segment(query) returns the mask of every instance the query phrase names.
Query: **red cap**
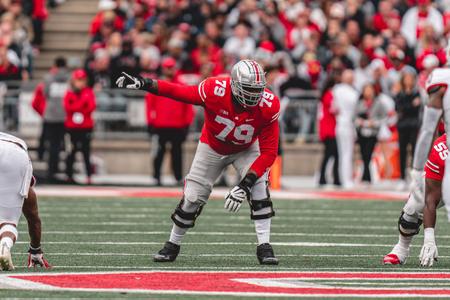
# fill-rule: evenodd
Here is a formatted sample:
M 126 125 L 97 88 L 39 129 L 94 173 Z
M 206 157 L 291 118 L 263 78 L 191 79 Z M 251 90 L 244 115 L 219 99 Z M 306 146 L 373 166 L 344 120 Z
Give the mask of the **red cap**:
M 430 0 L 418 0 L 417 3 L 419 5 L 426 5 L 430 4 Z
M 72 79 L 76 80 L 85 79 L 87 78 L 87 74 L 84 69 L 77 69 L 73 71 L 72 75 Z
M 264 41 L 260 43 L 259 47 L 268 51 L 269 52 L 273 53 L 275 51 L 275 47 L 273 43 L 270 41 Z
M 166 57 L 168 58 L 163 59 L 162 63 L 162 67 L 167 68 L 171 68 L 175 67 L 176 63 L 177 63 L 175 59 L 171 57 Z

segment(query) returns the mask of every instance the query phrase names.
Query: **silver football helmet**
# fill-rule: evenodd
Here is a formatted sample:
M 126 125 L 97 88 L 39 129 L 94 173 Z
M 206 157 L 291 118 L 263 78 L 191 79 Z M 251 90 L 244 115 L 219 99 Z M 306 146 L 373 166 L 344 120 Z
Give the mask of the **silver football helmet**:
M 232 67 L 231 74 L 231 90 L 233 95 L 239 103 L 245 107 L 252 107 L 257 106 L 263 95 L 266 84 L 265 72 L 264 71 L 260 64 L 252 60 L 241 60 Z

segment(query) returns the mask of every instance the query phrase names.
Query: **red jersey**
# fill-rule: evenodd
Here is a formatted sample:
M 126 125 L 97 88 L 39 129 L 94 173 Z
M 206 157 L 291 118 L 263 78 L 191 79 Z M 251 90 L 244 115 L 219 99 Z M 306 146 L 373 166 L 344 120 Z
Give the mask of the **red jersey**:
M 449 154 L 448 148 L 446 144 L 446 134 L 445 134 L 436 139 L 428 157 L 425 167 L 425 178 L 439 181 L 443 180 L 445 168 L 445 161 Z
M 223 155 L 228 155 L 238 153 L 247 149 L 257 140 L 259 141 L 260 155 L 250 167 L 260 178 L 271 166 L 277 156 L 279 132 L 278 118 L 280 113 L 280 101 L 270 90 L 266 89 L 260 102 L 257 106 L 244 108 L 233 102 L 229 77 L 212 77 L 204 80 L 197 86 L 186 86 L 158 80 L 158 94 L 167 97 L 183 102 L 204 106 L 205 120 L 200 141 L 207 144 L 216 152 Z
M 182 128 L 189 127 L 193 120 L 194 114 L 192 105 L 178 102 L 169 98 L 148 93 L 146 96 L 146 102 L 147 124 L 155 128 Z
M 63 102 L 66 113 L 65 127 L 69 129 L 92 129 L 94 126 L 94 121 L 92 115 L 96 107 L 95 95 L 92 89 L 87 87 L 77 93 L 70 90 L 66 92 Z
M 318 116 L 319 122 L 319 136 L 321 141 L 324 141 L 329 138 L 335 138 L 336 136 L 335 132 L 336 126 L 336 117 L 331 111 L 332 104 L 333 100 L 333 94 L 331 89 L 326 91 L 323 96 L 320 103 L 318 112 L 319 112 Z

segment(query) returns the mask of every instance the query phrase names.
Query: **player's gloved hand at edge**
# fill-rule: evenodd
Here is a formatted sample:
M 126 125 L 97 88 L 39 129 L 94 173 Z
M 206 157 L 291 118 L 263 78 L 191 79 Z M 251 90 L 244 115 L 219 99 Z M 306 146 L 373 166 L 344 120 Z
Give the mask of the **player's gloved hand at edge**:
M 421 250 L 419 257 L 420 261 L 420 265 L 423 267 L 432 267 L 435 260 L 436 261 L 437 261 L 438 255 L 438 250 L 435 242 L 434 233 L 434 228 L 425 228 L 424 231 L 424 244 Z
M 122 88 L 137 90 L 142 90 L 151 91 L 153 85 L 153 81 L 152 79 L 144 78 L 140 76 L 132 76 L 125 72 L 122 72 L 120 77 L 116 80 L 116 83 L 117 87 Z
M 420 265 L 423 267 L 432 267 L 435 260 L 436 261 L 437 261 L 438 255 L 438 250 L 436 244 L 432 243 L 427 243 L 423 245 L 423 246 L 420 253 Z
M 251 189 L 257 180 L 257 176 L 252 173 L 248 173 L 244 178 L 238 185 L 231 189 L 231 191 L 226 194 L 225 199 L 225 203 L 224 208 L 230 212 L 234 212 L 234 213 L 238 212 L 241 206 L 244 201 L 250 201 L 251 195 Z
M 44 254 L 41 248 L 42 247 L 34 248 L 30 245 L 28 252 L 29 253 L 28 258 L 28 262 L 27 264 L 28 268 L 35 268 L 38 266 L 48 269 L 52 268 L 48 261 L 44 258 Z

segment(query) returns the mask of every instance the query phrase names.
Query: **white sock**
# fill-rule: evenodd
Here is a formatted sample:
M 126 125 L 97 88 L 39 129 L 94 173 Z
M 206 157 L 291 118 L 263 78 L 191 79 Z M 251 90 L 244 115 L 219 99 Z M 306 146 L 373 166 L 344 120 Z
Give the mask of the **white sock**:
M 271 219 L 269 218 L 267 219 L 254 220 L 255 226 L 255 230 L 257 235 L 258 245 L 260 245 L 266 243 L 270 243 L 270 235 Z
M 5 245 L 9 248 L 12 248 L 14 244 L 13 238 L 12 240 L 10 237 L 3 237 L 0 242 L 0 244 L 7 244 Z
M 180 245 L 182 239 L 188 230 L 188 228 L 182 228 L 174 224 L 170 235 L 169 241 L 177 245 Z
M 399 235 L 399 240 L 398 245 L 402 247 L 402 248 L 409 249 L 412 242 L 413 236 L 411 236 L 407 237 L 400 234 Z

